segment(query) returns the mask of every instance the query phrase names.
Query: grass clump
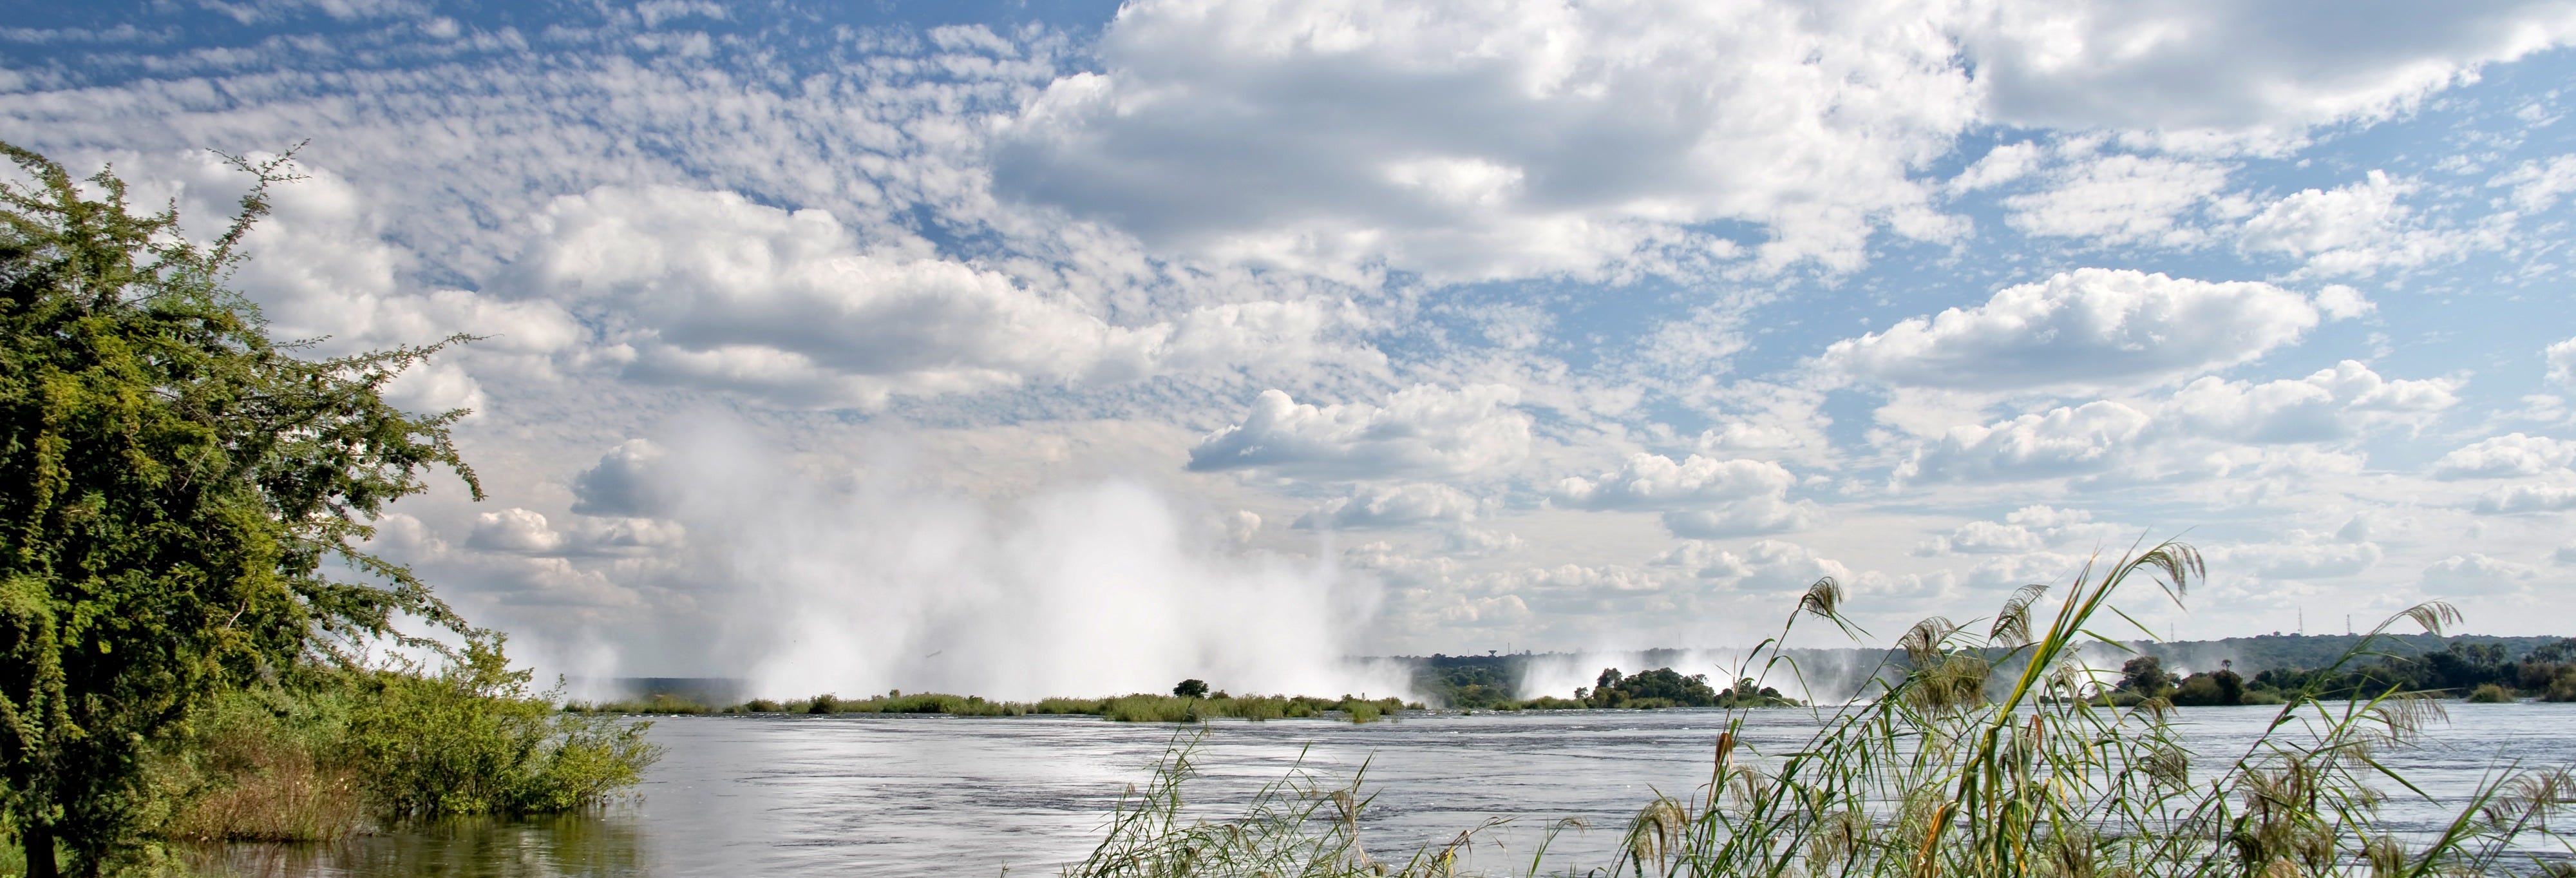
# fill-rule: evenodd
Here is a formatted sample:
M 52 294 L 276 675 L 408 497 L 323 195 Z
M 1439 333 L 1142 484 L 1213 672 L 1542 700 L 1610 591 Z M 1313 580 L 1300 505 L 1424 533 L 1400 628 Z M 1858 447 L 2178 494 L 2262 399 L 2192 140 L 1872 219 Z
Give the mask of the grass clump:
M 2513 692 L 2500 684 L 2484 684 L 2472 690 L 2464 700 L 2470 703 L 2511 703 L 2517 700 Z
M 2049 588 L 2026 586 L 1993 615 L 1962 624 L 1935 616 L 1909 628 L 1863 700 L 1816 712 L 1820 729 L 1802 741 L 1769 753 L 1742 744 L 1740 712 L 1719 732 L 1708 784 L 1685 798 L 1657 795 L 1627 826 L 1621 855 L 1578 874 L 1658 876 L 2196 876 L 2565 874 L 2564 868 L 2532 860 L 2518 844 L 2551 838 L 2576 813 L 2576 774 L 2563 766 L 2504 765 L 2432 830 L 2401 839 L 2376 815 L 2386 796 L 2374 782 L 2412 792 L 2383 755 L 2415 744 L 2422 728 L 2442 718 L 2439 700 L 2391 687 L 2349 701 L 2327 687 L 2285 691 L 2264 736 L 2239 753 L 2195 758 L 2168 724 L 2173 704 L 2165 694 L 2138 694 L 2136 707 L 2115 707 L 2098 700 L 2117 680 L 2078 659 L 2079 644 L 2112 642 L 2095 628 L 2126 617 L 2108 603 L 2123 585 L 2145 578 L 2177 602 L 2204 570 L 2198 553 L 2169 542 L 2084 571 L 2046 608 Z M 1171 755 L 1148 790 L 1124 802 L 1097 851 L 1067 874 L 1079 876 L 1295 875 L 1450 875 L 1469 836 L 1399 861 L 1371 857 L 1359 843 L 1359 789 L 1321 784 L 1299 771 L 1263 794 L 1243 817 L 1218 823 L 1182 821 L 1178 786 L 1192 771 L 1183 748 Z M 1842 589 L 1829 578 L 1811 587 L 1785 627 L 1748 657 L 1738 676 L 1798 675 L 1782 646 L 1803 616 L 1866 635 L 1840 612 Z M 2392 624 L 2408 619 L 2437 634 L 2458 616 L 2447 604 L 2427 603 L 2394 617 L 2357 642 L 2336 665 L 2359 661 Z

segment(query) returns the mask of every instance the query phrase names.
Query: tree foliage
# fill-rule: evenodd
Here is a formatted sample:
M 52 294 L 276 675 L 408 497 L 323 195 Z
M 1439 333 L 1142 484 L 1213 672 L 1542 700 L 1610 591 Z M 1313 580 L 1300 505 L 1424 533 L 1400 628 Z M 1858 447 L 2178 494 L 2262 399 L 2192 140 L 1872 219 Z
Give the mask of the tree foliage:
M 236 164 L 256 180 L 224 234 L 207 245 L 186 239 L 174 207 L 147 214 L 130 207 L 124 184 L 106 170 L 81 182 L 39 154 L 0 143 L 23 180 L 0 185 L 0 772 L 7 819 L 28 850 L 34 875 L 52 871 L 55 841 L 64 843 L 76 872 L 97 874 L 131 836 L 146 740 L 180 723 L 211 691 L 303 661 L 343 659 L 354 644 L 392 636 L 402 615 L 461 632 L 469 630 L 406 569 L 362 550 L 385 503 L 426 489 L 424 474 L 442 468 L 458 473 L 479 500 L 480 487 L 449 438 L 458 411 L 422 417 L 385 402 L 383 385 L 440 344 L 322 359 L 298 344 L 272 342 L 254 306 L 222 286 L 246 232 L 267 210 L 269 185 L 288 179 L 282 161 Z

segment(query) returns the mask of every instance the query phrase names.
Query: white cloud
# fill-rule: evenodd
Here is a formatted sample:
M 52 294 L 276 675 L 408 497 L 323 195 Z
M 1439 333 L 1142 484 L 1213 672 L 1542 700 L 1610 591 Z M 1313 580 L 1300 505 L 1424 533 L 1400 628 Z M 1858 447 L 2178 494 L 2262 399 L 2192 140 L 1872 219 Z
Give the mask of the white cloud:
M 2527 477 L 2564 469 L 2576 462 L 2576 443 L 2537 436 L 2529 436 L 2518 432 L 2503 436 L 2491 437 L 2449 452 L 2435 463 L 2433 473 L 2436 478 L 2448 480 L 2486 478 Z
M 2550 484 L 2517 484 L 2489 490 L 2478 497 L 2471 508 L 2481 514 L 2514 514 L 2564 511 L 2576 508 L 2576 487 Z
M 1985 521 L 1974 521 L 1960 527 L 1942 540 L 1941 546 L 1951 552 L 1979 554 L 1994 553 L 2016 553 L 2034 551 L 2044 547 L 2045 541 L 2028 529 L 2015 525 Z
M 2566 193 L 2576 192 L 2576 153 L 2554 157 L 2545 161 L 2533 160 L 2524 162 L 2513 169 L 2490 179 L 2487 185 L 2491 187 L 2512 187 L 2511 200 L 2515 207 L 2526 212 L 2538 212 L 2553 208 Z
M 1125 5 L 1098 48 L 1106 70 L 1059 77 L 1005 129 L 994 172 L 997 191 L 1113 223 L 1160 247 L 1345 275 L 1372 261 L 1449 280 L 1597 271 L 1622 266 L 1677 270 L 1733 251 L 1690 227 L 1714 221 L 1752 222 L 1768 230 L 1756 258 L 1774 268 L 1810 259 L 1838 269 L 1858 266 L 1873 232 L 1944 240 L 1960 227 L 1928 207 L 1929 191 L 1912 176 L 1975 119 L 1975 88 L 1930 10 L 1891 3 L 1827 10 L 1768 5 L 1653 2 L 1615 6 L 1444 3 L 1146 0 Z
M 1998 145 L 1946 184 L 1946 189 L 1954 195 L 2000 186 L 2022 178 L 2042 164 L 2046 154 L 2039 144 L 2031 141 Z
M 2538 572 L 2526 566 L 2497 559 L 2478 553 L 2467 553 L 2446 558 L 2424 568 L 2420 585 L 2433 595 L 2490 596 L 2527 591 Z
M 2239 246 L 2252 253 L 2277 253 L 2304 260 L 2309 271 L 2321 275 L 2368 275 L 2383 267 L 2414 267 L 2459 252 L 2466 243 L 2456 236 L 2414 226 L 2411 211 L 2397 202 L 2420 187 L 2412 181 L 2394 180 L 2383 171 L 2373 170 L 2360 182 L 2328 190 L 2307 189 L 2270 204 L 2243 224 Z
M 2114 401 L 2096 401 L 2075 407 L 2059 407 L 2044 413 L 2027 414 L 1991 426 L 1965 425 L 1954 428 L 1897 468 L 1898 481 L 1931 480 L 1987 481 L 2044 478 L 2089 474 L 2111 468 L 2123 448 L 2147 429 L 2152 420 L 2146 413 Z
M 2046 189 L 2005 198 L 2008 224 L 2028 235 L 2089 239 L 2104 244 L 2144 243 L 2179 247 L 2199 242 L 2204 232 L 2181 221 L 2184 213 L 2213 198 L 2228 185 L 2228 167 L 2215 163 L 2123 154 L 2084 156 L 2048 176 Z
M 1479 504 L 1476 499 L 1452 487 L 1435 483 L 1412 483 L 1396 486 L 1368 485 L 1357 486 L 1350 497 L 1336 499 L 1298 518 L 1292 526 L 1301 529 L 1383 528 L 1434 522 L 1466 522 L 1476 519 Z
M 595 465 L 577 475 L 572 485 L 576 499 L 570 510 L 576 513 L 595 516 L 650 517 L 668 514 L 674 501 L 674 492 L 670 485 L 672 474 L 666 471 L 667 451 L 649 440 L 637 439 L 624 442 L 603 455 Z
M 2204 377 L 2181 388 L 2157 412 L 2160 426 L 2195 437 L 2255 443 L 2314 442 L 2345 438 L 2377 423 L 2420 420 L 2455 404 L 2458 382 L 2450 379 L 2386 379 L 2358 361 L 2347 360 L 2301 379 L 2256 383 Z
M 1689 540 L 1648 562 L 1655 567 L 1680 568 L 1695 578 L 1725 581 L 1738 591 L 1783 593 L 1803 589 L 1828 576 L 1847 583 L 1854 578 L 1852 570 L 1843 563 L 1825 557 L 1804 546 L 1777 539 L 1756 540 L 1739 553 L 1701 540 Z
M 2092 523 L 2092 515 L 2088 510 L 2060 508 L 2044 504 L 2033 504 L 2009 513 L 2000 521 L 1971 521 L 1944 535 L 1934 537 L 1918 546 L 1913 554 L 1930 557 L 1952 554 L 2019 554 L 2036 552 L 2072 538 L 2100 535 L 2111 526 Z
M 2142 386 L 2251 361 L 2299 338 L 2320 320 L 2317 306 L 2299 294 L 2259 282 L 2207 282 L 2132 271 L 2088 268 L 2002 289 L 1982 305 L 1904 320 L 1887 330 L 1833 343 L 1821 358 L 1826 368 L 1898 385 L 1997 390 L 2061 386 Z
M 2413 108 L 2435 91 L 2472 78 L 2482 64 L 2516 59 L 2566 42 L 2576 31 L 2576 12 L 2543 0 L 2480 5 L 2376 7 L 2364 13 L 2336 0 L 2247 4 L 2209 1 L 2141 4 L 2101 0 L 1977 4 L 1963 41 L 1976 62 L 1992 119 L 2012 125 L 2223 133 L 2260 139 L 2295 138 L 2305 126 L 2348 120 L 2378 120 Z
M 1013 387 L 1033 380 L 1116 381 L 1145 377 L 1169 366 L 1239 363 L 1312 349 L 1311 336 L 1324 322 L 1295 303 L 1238 304 L 1209 309 L 1176 322 L 1115 327 L 1077 303 L 1044 296 L 999 273 L 951 261 L 866 249 L 832 213 L 811 209 L 792 212 L 754 203 L 737 194 L 662 187 L 635 189 L 605 187 L 558 199 L 532 221 L 532 241 L 513 266 L 511 281 L 528 294 L 573 302 L 608 328 L 609 340 L 632 357 L 628 371 L 641 377 L 728 388 L 794 405 L 879 407 L 894 395 L 934 395 Z
M 472 548 L 520 554 L 540 555 L 553 553 L 562 546 L 565 539 L 551 528 L 545 516 L 530 510 L 515 507 L 503 511 L 481 513 L 466 544 Z
M 2548 381 L 2576 389 L 2576 337 L 2550 344 L 2544 351 Z
M 1527 454 L 1530 443 L 1530 419 L 1515 408 L 1520 393 L 1504 385 L 1472 385 L 1453 390 L 1421 385 L 1391 394 L 1383 407 L 1356 402 L 1320 406 L 1297 403 L 1281 390 L 1263 390 L 1242 422 L 1211 434 L 1191 449 L 1188 468 L 1201 472 L 1258 468 L 1293 477 L 1346 480 L 1417 476 L 1463 476 L 1487 471 L 1516 462 Z
M 1569 509 L 1659 511 L 1667 528 L 1679 536 L 1702 538 L 1788 531 L 1809 528 L 1821 520 L 1822 511 L 1809 501 L 1788 501 L 1785 494 L 1797 479 L 1777 463 L 1745 459 L 1721 460 L 1692 455 L 1680 463 L 1658 454 L 1632 454 L 1619 469 L 1593 478 L 1571 477 L 1560 481 L 1550 492 L 1550 502 Z
M 2328 320 L 2343 320 L 2359 318 L 2376 310 L 2377 306 L 2351 286 L 2336 284 L 2321 288 L 2315 296 L 2315 304 Z
M 2344 441 L 2391 426 L 2421 426 L 2457 402 L 2454 379 L 2386 379 L 2358 361 L 2347 360 L 2302 378 L 2255 383 L 2203 376 L 2161 400 L 2107 399 L 2027 413 L 1997 422 L 1953 426 L 1934 434 L 1895 470 L 1896 481 L 2006 481 L 2113 474 L 2134 478 L 2212 478 L 2253 469 L 2346 470 L 2356 461 L 2348 456 L 2298 449 L 2298 445 Z M 2294 446 L 2278 452 L 2264 446 Z
M 2364 540 L 2319 539 L 2303 532 L 2297 538 L 2270 542 L 2233 544 L 2215 547 L 2209 552 L 2213 567 L 2249 574 L 2269 580 L 2296 580 L 2347 577 L 2367 572 L 2385 557 L 2386 552 L 2380 545 Z
M 1516 534 L 1461 526 L 1446 529 L 1443 533 L 1442 550 L 1451 556 L 1476 557 L 1511 553 L 1519 550 L 1528 543 Z

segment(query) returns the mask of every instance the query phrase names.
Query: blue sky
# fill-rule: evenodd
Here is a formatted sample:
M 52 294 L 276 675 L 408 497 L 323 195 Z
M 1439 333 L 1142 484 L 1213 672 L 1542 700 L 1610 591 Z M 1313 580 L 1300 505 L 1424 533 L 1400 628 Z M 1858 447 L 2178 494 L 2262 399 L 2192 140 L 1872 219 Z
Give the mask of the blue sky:
M 85 169 L 105 164 L 210 226 L 244 183 L 209 152 L 296 153 L 300 169 L 236 279 L 280 331 L 338 350 L 488 335 L 395 388 L 410 405 L 476 409 L 461 432 L 493 495 L 478 505 L 449 489 L 405 503 L 379 540 L 548 669 L 645 674 L 748 673 L 787 684 L 1072 689 L 1233 662 L 1275 689 L 1306 681 L 1250 656 L 1265 648 L 1368 654 L 1743 644 L 1762 635 L 1816 577 L 1839 579 L 1874 632 L 1932 613 L 1972 618 L 2026 582 L 2063 583 L 2094 553 L 2180 533 L 2210 555 L 2210 577 L 2179 606 L 2135 595 L 2139 618 L 2184 638 L 2363 625 L 2424 599 L 2456 602 L 2476 632 L 2575 634 L 2576 329 L 2565 244 L 2576 187 L 2568 96 L 2576 4 L 1677 3 L 1256 2 L 513 5 L 260 1 L 12 5 L 0 35 L 0 136 Z M 1157 626 L 1195 632 L 1102 659 L 1087 626 Z M 950 645 L 1060 671 L 940 665 Z

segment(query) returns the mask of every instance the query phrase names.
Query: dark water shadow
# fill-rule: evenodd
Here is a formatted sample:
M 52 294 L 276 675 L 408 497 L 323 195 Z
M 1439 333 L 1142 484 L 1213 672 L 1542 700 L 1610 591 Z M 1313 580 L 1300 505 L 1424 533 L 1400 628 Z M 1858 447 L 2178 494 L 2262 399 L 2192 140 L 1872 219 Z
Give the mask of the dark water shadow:
M 239 843 L 188 847 L 180 855 L 199 874 L 232 878 L 409 878 L 435 876 L 471 878 L 603 878 L 647 873 L 641 834 L 633 822 L 613 815 L 577 814 L 515 819 L 465 818 L 402 825 L 391 830 L 324 843 L 296 844 Z

